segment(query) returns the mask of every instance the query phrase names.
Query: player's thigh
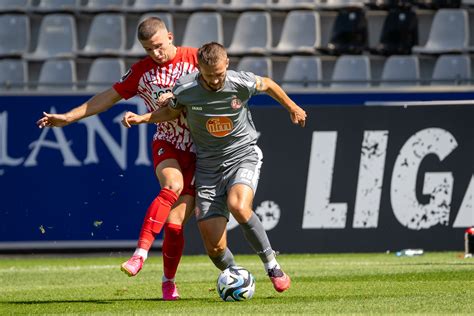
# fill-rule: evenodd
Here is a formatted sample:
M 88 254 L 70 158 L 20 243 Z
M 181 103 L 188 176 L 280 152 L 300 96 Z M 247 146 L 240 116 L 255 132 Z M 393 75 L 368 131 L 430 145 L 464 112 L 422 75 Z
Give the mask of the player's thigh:
M 168 223 L 179 225 L 184 225 L 193 213 L 195 202 L 194 196 L 185 194 L 187 195 L 181 195 L 173 206 L 168 217 L 167 222 Z
M 236 220 L 240 223 L 246 223 L 250 218 L 253 212 L 252 207 L 253 203 L 254 193 L 253 189 L 249 185 L 239 183 L 232 186 L 229 190 L 227 200 L 228 208 Z
M 155 174 L 159 181 L 162 188 L 169 188 L 180 193 L 183 187 L 183 178 L 182 169 L 179 162 L 179 156 L 181 152 L 168 142 L 157 140 L 152 143 L 152 150 L 153 162 L 155 170 Z
M 227 220 L 224 216 L 216 216 L 209 218 L 205 219 L 198 222 L 198 227 L 206 249 L 209 255 L 220 253 L 227 247 L 227 238 L 226 234 Z

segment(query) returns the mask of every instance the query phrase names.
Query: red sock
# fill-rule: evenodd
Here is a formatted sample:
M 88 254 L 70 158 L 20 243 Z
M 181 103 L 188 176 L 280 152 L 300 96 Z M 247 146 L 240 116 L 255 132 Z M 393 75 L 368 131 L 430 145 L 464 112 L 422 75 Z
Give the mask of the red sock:
M 150 249 L 155 239 L 155 237 L 161 230 L 170 212 L 172 206 L 176 201 L 178 197 L 174 192 L 166 188 L 161 190 L 159 194 L 153 201 L 150 205 L 145 216 L 144 220 L 139 236 L 138 247 L 146 250 Z
M 184 245 L 184 233 L 183 229 L 181 225 L 166 223 L 164 230 L 164 237 L 162 249 L 163 256 L 164 270 L 164 276 L 168 279 L 172 279 L 175 277 L 178 266 L 183 253 Z

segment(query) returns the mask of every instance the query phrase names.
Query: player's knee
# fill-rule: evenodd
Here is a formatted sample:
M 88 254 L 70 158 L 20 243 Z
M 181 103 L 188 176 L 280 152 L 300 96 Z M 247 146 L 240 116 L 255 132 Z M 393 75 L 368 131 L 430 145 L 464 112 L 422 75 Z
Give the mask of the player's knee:
M 170 182 L 165 184 L 162 188 L 165 188 L 172 191 L 178 196 L 180 195 L 183 189 L 183 183 L 179 181 L 170 181 Z
M 237 201 L 229 203 L 228 202 L 228 207 L 230 211 L 238 223 L 243 223 L 247 222 L 250 217 L 252 210 L 246 205 Z
M 224 254 L 225 250 L 225 247 L 217 246 L 211 246 L 213 247 L 208 247 L 207 252 L 208 252 L 208 256 L 212 258 L 216 258 L 220 257 Z

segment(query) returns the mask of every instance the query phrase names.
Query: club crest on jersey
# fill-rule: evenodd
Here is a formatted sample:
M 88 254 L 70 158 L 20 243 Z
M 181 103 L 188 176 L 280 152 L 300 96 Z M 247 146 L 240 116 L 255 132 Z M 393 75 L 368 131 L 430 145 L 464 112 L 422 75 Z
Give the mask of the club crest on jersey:
M 158 156 L 160 156 L 164 154 L 165 150 L 164 148 L 160 148 L 158 151 Z
M 242 104 L 242 101 L 241 100 L 236 97 L 238 96 L 233 96 L 232 100 L 231 101 L 231 105 L 232 109 L 236 110 L 240 108 L 241 108 Z
M 211 135 L 215 137 L 224 137 L 228 135 L 229 135 L 233 128 L 233 124 L 232 120 L 227 117 L 223 116 L 221 117 L 213 117 L 207 120 L 206 124 L 206 128 Z

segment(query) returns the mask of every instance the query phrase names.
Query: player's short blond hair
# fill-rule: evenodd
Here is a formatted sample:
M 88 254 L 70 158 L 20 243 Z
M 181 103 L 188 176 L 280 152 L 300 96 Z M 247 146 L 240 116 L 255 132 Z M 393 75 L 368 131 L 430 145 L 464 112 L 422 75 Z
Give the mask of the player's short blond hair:
M 155 35 L 158 31 L 163 30 L 167 31 L 168 32 L 167 28 L 165 24 L 160 18 L 156 17 L 148 17 L 139 24 L 137 31 L 137 36 L 139 40 L 143 41 L 148 40 Z
M 205 44 L 199 48 L 197 53 L 198 57 L 198 63 L 206 65 L 215 65 L 223 60 L 227 60 L 227 53 L 223 45 L 215 42 L 211 42 Z

